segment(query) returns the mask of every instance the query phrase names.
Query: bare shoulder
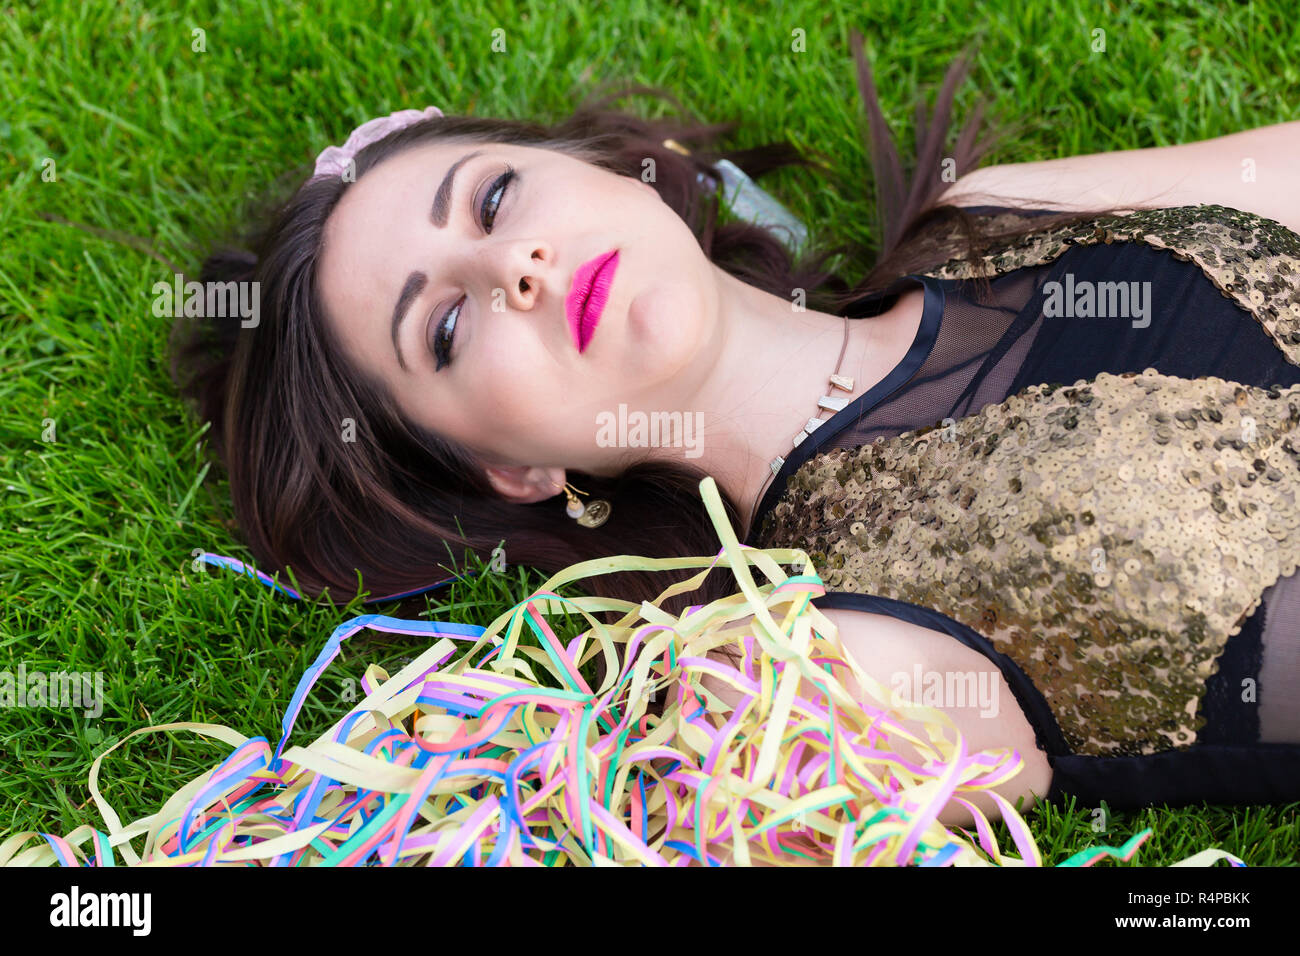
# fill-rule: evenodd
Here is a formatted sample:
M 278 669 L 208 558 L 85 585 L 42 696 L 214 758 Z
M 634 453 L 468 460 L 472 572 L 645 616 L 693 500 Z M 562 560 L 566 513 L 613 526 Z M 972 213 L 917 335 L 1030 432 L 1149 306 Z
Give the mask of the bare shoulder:
M 922 686 L 936 680 L 942 683 L 941 695 L 966 688 L 965 699 L 951 698 L 950 706 L 938 705 L 950 716 L 967 741 L 968 751 L 1012 748 L 1025 760 L 1021 772 L 995 790 L 1013 805 L 1023 796 L 1022 813 L 1049 790 L 1052 772 L 1045 753 L 1037 747 L 1033 731 L 996 665 L 947 634 L 887 615 L 846 609 L 819 609 L 836 626 L 844 649 L 865 672 L 888 689 L 916 692 L 903 695 L 931 705 L 925 686 L 914 688 L 919 676 Z M 701 681 L 705 689 L 734 708 L 741 702 L 740 692 L 707 674 Z M 973 827 L 973 816 L 963 808 L 954 804 L 938 816 L 944 826 Z M 991 820 L 1000 819 L 1000 810 L 985 793 L 968 798 Z M 904 720 L 905 727 L 922 739 L 926 733 L 918 722 Z M 900 755 L 919 760 L 917 750 L 900 741 Z M 860 696 L 865 694 L 857 681 L 850 678 L 847 691 Z M 816 696 L 815 688 L 804 686 L 800 693 Z M 710 657 L 725 661 L 718 650 L 708 652 Z M 723 853 L 724 866 L 732 862 L 729 854 Z
M 1021 796 L 1025 810 L 1049 790 L 1052 772 L 1046 754 L 1037 745 L 1033 729 L 996 664 L 950 635 L 887 615 L 844 609 L 826 609 L 821 612 L 837 626 L 845 650 L 875 681 L 917 703 L 936 706 L 948 714 L 964 737 L 970 751 L 1009 748 L 1019 751 L 1025 767 L 996 791 L 1014 805 Z M 939 817 L 945 825 L 969 825 L 974 822 L 967 810 L 951 808 Z M 970 800 L 991 818 L 1000 816 L 995 803 L 982 793 Z M 922 727 L 913 722 L 909 728 L 919 733 Z M 862 694 L 861 687 L 849 687 L 852 693 Z

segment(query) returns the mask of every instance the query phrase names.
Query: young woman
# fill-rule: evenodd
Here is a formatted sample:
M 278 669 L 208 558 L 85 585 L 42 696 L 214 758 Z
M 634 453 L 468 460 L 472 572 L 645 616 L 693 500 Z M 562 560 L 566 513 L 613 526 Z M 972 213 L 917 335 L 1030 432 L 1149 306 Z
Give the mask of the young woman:
M 725 155 L 709 149 L 722 127 L 685 127 L 587 107 L 555 126 L 431 114 L 359 149 L 330 152 L 245 251 L 224 249 L 208 257 L 201 280 L 260 282 L 260 321 L 254 329 L 216 320 L 185 330 L 174 372 L 212 428 L 246 541 L 265 567 L 290 567 L 307 591 L 354 589 L 358 568 L 375 594 L 411 590 L 438 578 L 450 546 L 550 571 L 607 554 L 698 555 L 718 550 L 697 491 L 702 476 L 714 475 L 746 544 L 804 547 L 831 592 L 818 601 L 863 669 L 887 685 L 899 674 L 984 675 L 1000 706 L 944 704 L 974 748 L 1017 747 L 1028 766 L 1000 791 L 1014 800 L 1074 795 L 1089 805 L 1300 800 L 1300 641 L 1297 637 L 1300 451 L 1300 199 L 1289 181 L 1300 122 L 1189 145 L 980 169 L 974 122 L 944 155 L 951 99 L 966 64 L 952 66 L 907 186 L 855 34 L 859 83 L 869 115 L 883 236 L 874 266 L 854 285 L 824 267 L 848 246 L 794 262 L 773 235 L 748 223 L 717 224 L 717 199 L 699 182 L 724 155 L 754 174 L 801 159 L 785 146 Z M 698 446 L 619 447 L 599 425 L 621 409 L 701 416 Z M 653 599 L 674 579 L 620 574 L 592 582 L 625 599 Z M 569 483 L 604 520 L 574 521 L 565 511 Z M 708 579 L 718 597 L 729 583 L 720 570 Z

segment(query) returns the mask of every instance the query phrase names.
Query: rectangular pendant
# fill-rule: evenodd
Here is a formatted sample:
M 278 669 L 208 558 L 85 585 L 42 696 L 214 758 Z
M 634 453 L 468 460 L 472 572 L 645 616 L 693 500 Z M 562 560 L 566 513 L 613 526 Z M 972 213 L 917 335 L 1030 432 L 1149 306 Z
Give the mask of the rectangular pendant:
M 824 396 L 818 400 L 818 407 L 837 412 L 845 408 L 849 402 L 849 398 L 836 398 L 828 396 Z
M 831 385 L 849 392 L 853 391 L 854 385 L 854 378 L 832 374 L 829 379 Z
M 824 423 L 824 419 L 813 418 L 809 418 L 802 431 L 795 436 L 793 442 L 796 447 L 806 438 L 811 436 L 814 431 Z

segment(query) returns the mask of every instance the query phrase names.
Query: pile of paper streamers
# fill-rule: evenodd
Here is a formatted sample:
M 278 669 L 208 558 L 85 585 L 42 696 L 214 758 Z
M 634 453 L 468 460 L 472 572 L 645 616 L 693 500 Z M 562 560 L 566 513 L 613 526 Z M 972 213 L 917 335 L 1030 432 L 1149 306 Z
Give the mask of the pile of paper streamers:
M 115 866 L 117 853 L 127 865 L 333 866 L 338 865 L 635 865 L 1042 866 L 1040 852 L 1020 813 L 991 788 L 1012 778 L 1023 765 L 1015 751 L 971 753 L 945 713 L 902 700 L 871 678 L 843 651 L 836 629 L 809 601 L 826 590 L 816 573 L 785 574 L 780 564 L 812 569 L 800 549 L 757 550 L 738 544 L 711 477 L 699 487 L 724 548 L 714 558 L 654 559 L 622 556 L 572 565 L 487 628 L 363 614 L 340 625 L 297 685 L 276 746 L 220 725 L 180 722 L 139 729 L 94 760 L 88 786 L 108 832 L 83 825 L 65 837 L 28 830 L 0 843 L 0 865 Z M 124 827 L 96 785 L 102 759 L 137 734 L 184 729 L 223 741 L 234 749 L 220 765 L 177 790 L 156 813 Z M 431 637 L 432 646 L 392 677 L 372 664 L 361 681 L 366 696 L 312 745 L 285 747 L 309 691 L 349 637 L 364 628 Z M 727 560 L 741 592 L 674 617 L 653 604 L 554 594 L 567 582 L 614 571 L 703 567 L 699 574 L 664 591 L 659 600 L 696 588 L 719 559 Z M 1057 865 L 1078 868 L 1109 856 L 1128 860 L 1153 831 L 1146 828 L 1120 847 L 1089 847 Z M 1017 853 L 1001 851 L 987 818 L 966 798 L 985 791 L 1000 809 Z M 592 627 L 564 646 L 546 620 L 567 609 L 583 613 Z M 976 834 L 940 825 L 939 813 L 954 802 L 972 812 Z M 1230 853 L 1208 848 L 1175 866 L 1245 865 Z M 598 653 L 605 657 L 607 675 L 599 688 L 590 688 L 578 669 Z M 734 710 L 701 686 L 707 673 L 744 697 Z M 744 650 L 740 670 L 707 653 L 723 646 Z M 895 752 L 898 741 L 909 741 L 924 758 L 918 763 Z M 605 626 L 592 613 L 624 610 L 618 624 Z M 844 686 L 850 672 L 869 699 L 849 695 Z M 518 645 L 524 623 L 542 647 Z M 927 737 L 909 734 L 902 719 L 919 720 Z M 647 710 L 656 695 L 667 695 L 660 718 Z M 769 578 L 760 588 L 753 579 L 751 564 Z M 129 841 L 144 835 L 139 856 Z

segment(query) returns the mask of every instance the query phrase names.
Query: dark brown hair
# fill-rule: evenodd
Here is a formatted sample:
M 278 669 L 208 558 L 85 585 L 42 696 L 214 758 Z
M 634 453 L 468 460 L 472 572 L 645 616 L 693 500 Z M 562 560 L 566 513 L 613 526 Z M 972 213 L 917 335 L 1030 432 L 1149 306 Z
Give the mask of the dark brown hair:
M 211 427 L 210 440 L 228 475 L 237 523 L 262 568 L 270 573 L 290 565 L 305 594 L 350 598 L 361 576 L 373 597 L 412 590 L 446 577 L 468 548 L 485 561 L 500 542 L 509 562 L 551 573 L 579 561 L 620 554 L 666 557 L 714 554 L 720 549 L 697 488 L 705 473 L 684 462 L 637 463 L 613 479 L 571 471 L 573 485 L 613 503 L 612 517 L 600 528 L 583 528 L 566 516 L 561 499 L 518 505 L 498 496 L 466 449 L 405 419 L 384 387 L 349 364 L 323 318 L 317 272 L 325 222 L 351 184 L 335 176 L 305 182 L 248 236 L 244 247 L 222 245 L 202 262 L 200 282 L 259 281 L 260 325 L 242 330 L 237 319 L 178 320 L 173 341 L 172 377 Z M 953 94 L 970 67 L 965 55 L 950 66 L 928 126 L 918 104 L 916 160 L 908 178 L 882 112 L 856 30 L 852 37 L 860 93 L 866 106 L 881 229 L 878 249 L 843 245 L 795 259 L 773 233 L 745 222 L 719 223 L 718 199 L 696 182 L 699 172 L 719 180 L 712 163 L 726 157 L 752 176 L 807 160 L 786 141 L 741 151 L 719 150 L 717 138 L 735 127 L 639 117 L 605 108 L 610 101 L 637 92 L 677 100 L 660 90 L 636 86 L 587 103 L 558 124 L 448 115 L 419 122 L 361 150 L 355 159 L 356 180 L 387 158 L 418 144 L 437 142 L 516 144 L 560 150 L 620 174 L 638 175 L 647 157 L 656 163 L 655 189 L 692 229 L 711 262 L 753 286 L 783 297 L 805 288 L 808 308 L 833 312 L 902 275 L 941 263 L 961 253 L 974 259 L 990 244 L 1030 229 L 996 235 L 983 231 L 987 218 L 933 203 L 952 180 L 939 176 L 942 158 L 952 158 L 958 177 L 975 168 L 991 144 L 979 138 L 980 108 L 949 151 L 945 151 Z M 640 602 L 692 573 L 625 573 L 590 578 L 580 584 L 585 591 Z M 672 612 L 735 590 L 729 570 L 712 570 L 704 589 L 666 602 Z M 875 262 L 865 278 L 852 285 L 825 266 L 838 254 L 851 263 Z M 727 514 L 742 541 L 748 531 L 736 503 L 726 499 Z M 963 239 L 956 250 L 935 243 L 932 238 L 955 227 Z M 1034 220 L 1032 229 L 1088 214 L 1071 213 Z M 343 422 L 354 421 L 356 441 L 342 441 Z M 692 150 L 688 157 L 663 145 L 668 138 Z

